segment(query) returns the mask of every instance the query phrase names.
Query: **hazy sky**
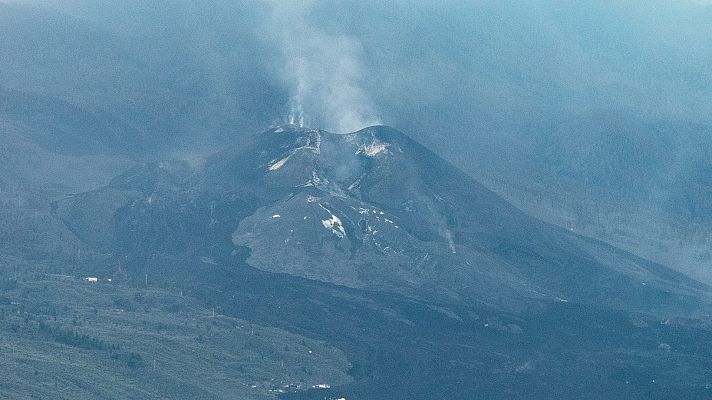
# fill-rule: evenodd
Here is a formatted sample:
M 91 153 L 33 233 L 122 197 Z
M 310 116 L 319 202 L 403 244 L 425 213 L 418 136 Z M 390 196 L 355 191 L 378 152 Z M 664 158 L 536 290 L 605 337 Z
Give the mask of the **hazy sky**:
M 178 72 L 199 66 L 214 83 L 213 93 L 227 98 L 240 92 L 242 103 L 260 92 L 249 83 L 259 81 L 264 90 L 280 89 L 272 94 L 282 99 L 255 99 L 253 104 L 281 103 L 281 116 L 336 131 L 348 131 L 373 123 L 416 125 L 435 120 L 439 123 L 451 121 L 455 112 L 464 123 L 476 115 L 479 122 L 494 119 L 507 121 L 513 115 L 576 113 L 605 108 L 637 111 L 649 117 L 706 120 L 712 113 L 712 106 L 701 100 L 712 94 L 709 69 L 712 45 L 710 13 L 683 1 L 586 1 L 582 2 L 530 0 L 418 2 L 247 0 L 192 3 L 187 1 L 121 2 L 90 0 L 34 0 L 82 18 L 127 40 L 127 46 L 142 47 L 147 57 L 171 60 Z M 254 72 L 264 73 L 271 82 L 261 82 Z M 444 114 L 441 109 L 446 102 L 450 105 Z M 253 110 L 271 115 L 273 110 L 259 110 Z

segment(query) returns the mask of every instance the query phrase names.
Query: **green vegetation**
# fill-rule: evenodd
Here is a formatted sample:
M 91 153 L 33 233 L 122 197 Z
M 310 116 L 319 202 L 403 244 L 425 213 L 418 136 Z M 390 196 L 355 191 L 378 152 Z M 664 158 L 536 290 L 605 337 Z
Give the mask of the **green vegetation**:
M 60 343 L 89 350 L 102 350 L 107 348 L 107 345 L 102 341 L 94 337 L 78 333 L 76 331 L 59 327 L 54 327 L 41 321 L 39 324 L 39 331 L 54 340 Z

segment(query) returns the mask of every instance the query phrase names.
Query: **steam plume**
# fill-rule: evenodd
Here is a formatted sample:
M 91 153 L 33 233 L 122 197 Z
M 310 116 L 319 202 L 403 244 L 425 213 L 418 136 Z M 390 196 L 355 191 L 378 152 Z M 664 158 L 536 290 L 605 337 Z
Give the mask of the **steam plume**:
M 312 124 L 321 128 L 340 133 L 352 132 L 367 126 L 379 124 L 372 100 L 361 84 L 363 79 L 363 70 L 360 60 L 362 51 L 360 42 L 352 36 L 326 33 L 310 23 L 309 17 L 312 9 L 313 1 L 301 1 L 267 0 L 271 10 L 271 23 L 272 33 L 281 54 L 280 76 L 290 93 L 289 112 L 288 122 L 299 125 Z

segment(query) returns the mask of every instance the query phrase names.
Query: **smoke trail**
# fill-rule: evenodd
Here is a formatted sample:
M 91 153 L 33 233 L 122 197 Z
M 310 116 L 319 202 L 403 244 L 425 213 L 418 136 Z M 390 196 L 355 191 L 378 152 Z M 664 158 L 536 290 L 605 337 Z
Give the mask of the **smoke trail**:
M 281 54 L 280 76 L 290 93 L 288 122 L 303 126 L 307 124 L 339 133 L 353 132 L 364 127 L 380 123 L 371 98 L 362 87 L 363 71 L 360 61 L 362 49 L 359 41 L 352 36 L 327 34 L 310 23 L 309 19 L 314 1 L 304 1 L 266 0 L 271 10 L 271 31 L 268 36 L 274 40 Z

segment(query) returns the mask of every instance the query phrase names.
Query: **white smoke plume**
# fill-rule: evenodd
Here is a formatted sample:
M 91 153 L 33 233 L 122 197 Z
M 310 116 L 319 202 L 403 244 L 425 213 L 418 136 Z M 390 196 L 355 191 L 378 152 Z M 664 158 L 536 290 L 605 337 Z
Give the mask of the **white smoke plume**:
M 281 58 L 279 69 L 281 78 L 288 89 L 291 97 L 289 105 L 289 122 L 303 126 L 307 124 L 338 133 L 352 132 L 368 126 L 380 124 L 372 99 L 362 87 L 363 75 L 363 68 L 360 61 L 362 50 L 360 42 L 352 36 L 326 33 L 313 24 L 309 19 L 314 1 L 266 0 L 271 10 L 270 37 L 275 39 Z

